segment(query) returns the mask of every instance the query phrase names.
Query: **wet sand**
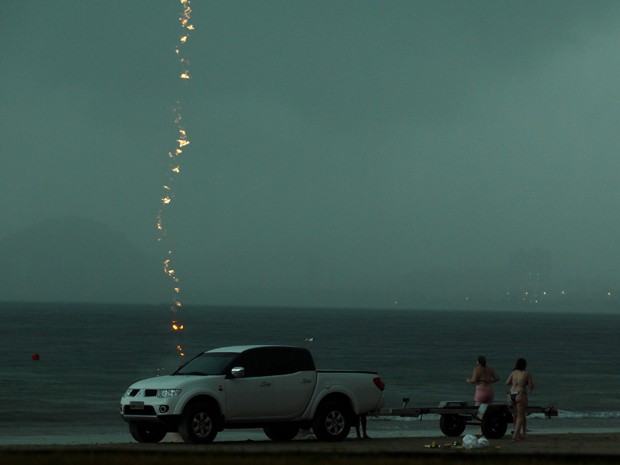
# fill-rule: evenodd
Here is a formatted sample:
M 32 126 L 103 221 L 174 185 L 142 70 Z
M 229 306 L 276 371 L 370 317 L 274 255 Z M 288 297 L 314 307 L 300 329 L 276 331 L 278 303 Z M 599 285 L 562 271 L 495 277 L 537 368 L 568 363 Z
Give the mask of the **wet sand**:
M 520 442 L 512 442 L 509 436 L 496 440 L 490 440 L 487 447 L 471 449 L 455 448 L 445 436 L 384 438 L 364 440 L 351 439 L 338 443 L 325 443 L 312 440 L 297 440 L 285 443 L 258 440 L 218 442 L 208 445 L 191 445 L 180 443 L 140 444 L 132 442 L 124 443 L 69 445 L 25 445 L 0 447 L 0 464 L 20 463 L 91 464 L 107 463 L 140 465 L 140 464 L 207 463 L 211 465 L 253 463 L 287 464 L 326 463 L 342 464 L 389 463 L 473 463 L 563 463 L 575 465 L 582 463 L 620 463 L 620 433 L 568 433 L 532 435 Z

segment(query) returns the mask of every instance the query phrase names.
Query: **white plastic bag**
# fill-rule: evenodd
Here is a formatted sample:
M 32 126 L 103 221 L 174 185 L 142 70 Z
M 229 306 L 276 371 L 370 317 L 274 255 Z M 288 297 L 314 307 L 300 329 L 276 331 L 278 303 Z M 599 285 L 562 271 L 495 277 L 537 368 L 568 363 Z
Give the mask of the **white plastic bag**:
M 472 449 L 478 447 L 478 440 L 474 435 L 468 434 L 463 437 L 462 444 L 465 449 Z
M 487 447 L 489 446 L 489 442 L 487 438 L 483 437 L 480 437 L 477 442 L 478 447 Z

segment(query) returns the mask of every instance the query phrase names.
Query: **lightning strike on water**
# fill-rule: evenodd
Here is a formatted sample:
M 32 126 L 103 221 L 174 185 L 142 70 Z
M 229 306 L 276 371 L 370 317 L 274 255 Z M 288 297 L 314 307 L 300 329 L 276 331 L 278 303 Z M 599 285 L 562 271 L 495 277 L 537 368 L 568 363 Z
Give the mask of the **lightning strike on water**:
M 164 191 L 161 201 L 161 205 L 157 217 L 156 227 L 158 231 L 158 241 L 162 242 L 167 236 L 167 231 L 164 222 L 164 209 L 173 206 L 175 177 L 181 173 L 180 164 L 180 158 L 183 153 L 184 148 L 190 144 L 187 132 L 182 124 L 181 103 L 177 100 L 173 109 L 174 117 L 174 123 L 177 129 L 176 148 L 168 153 L 169 163 L 169 177 L 167 181 L 162 187 Z M 183 56 L 182 47 L 189 39 L 189 32 L 195 29 L 191 22 L 191 11 L 190 0 L 179 0 L 181 7 L 181 14 L 179 18 L 181 30 L 179 42 L 174 50 L 181 69 L 179 77 L 182 81 L 190 80 L 189 61 Z M 170 246 L 163 261 L 163 271 L 172 283 L 172 290 L 173 298 L 169 309 L 173 316 L 169 326 L 173 332 L 183 331 L 186 326 L 176 318 L 176 314 L 182 306 L 180 297 L 181 291 L 179 278 L 173 267 L 173 251 Z M 181 344 L 176 344 L 176 351 L 182 358 L 185 354 Z

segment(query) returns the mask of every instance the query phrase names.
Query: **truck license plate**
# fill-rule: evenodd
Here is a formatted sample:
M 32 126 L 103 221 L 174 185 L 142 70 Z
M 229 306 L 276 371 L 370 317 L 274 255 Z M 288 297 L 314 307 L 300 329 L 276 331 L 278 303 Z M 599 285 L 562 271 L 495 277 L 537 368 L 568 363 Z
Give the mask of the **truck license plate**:
M 143 402 L 134 401 L 130 402 L 130 409 L 143 409 L 144 407 L 144 402 Z

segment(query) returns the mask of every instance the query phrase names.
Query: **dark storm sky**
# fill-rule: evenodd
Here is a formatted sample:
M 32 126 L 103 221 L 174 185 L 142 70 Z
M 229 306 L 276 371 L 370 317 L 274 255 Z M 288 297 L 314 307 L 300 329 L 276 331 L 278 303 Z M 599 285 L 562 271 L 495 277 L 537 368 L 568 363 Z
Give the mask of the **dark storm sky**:
M 122 233 L 147 250 L 156 241 L 155 220 L 167 167 L 166 155 L 176 136 L 171 109 L 178 98 L 191 143 L 183 157 L 173 205 L 167 211 L 166 222 L 177 256 L 177 272 L 188 280 L 188 297 L 197 302 L 209 301 L 209 291 L 218 288 L 239 289 L 251 303 L 253 290 L 371 287 L 384 290 L 426 269 L 493 270 L 506 266 L 515 251 L 537 249 L 552 256 L 554 283 L 590 281 L 612 288 L 620 276 L 619 230 L 620 166 L 620 3 L 612 1 L 205 1 L 193 0 L 192 21 L 196 28 L 184 50 L 191 63 L 192 80 L 181 87 L 174 49 L 180 33 L 176 1 L 8 1 L 0 5 L 0 64 L 1 238 L 49 218 L 72 216 L 94 219 Z

